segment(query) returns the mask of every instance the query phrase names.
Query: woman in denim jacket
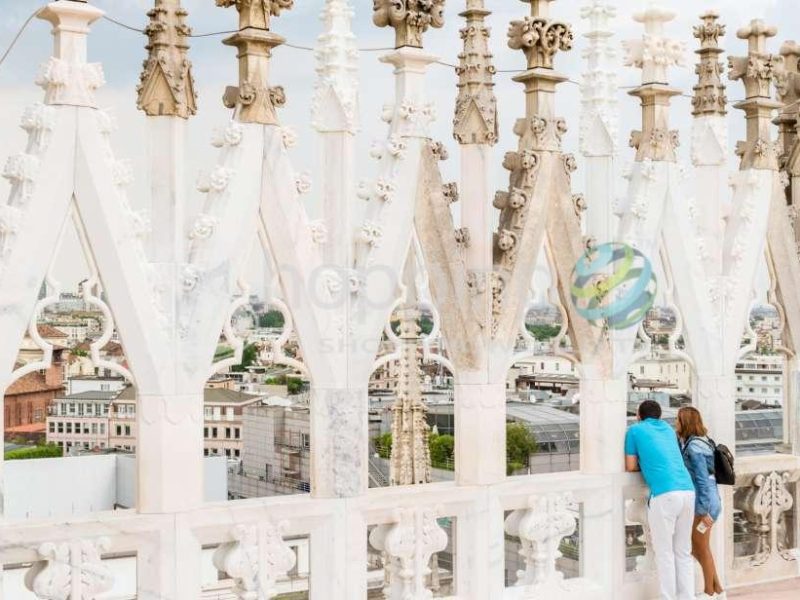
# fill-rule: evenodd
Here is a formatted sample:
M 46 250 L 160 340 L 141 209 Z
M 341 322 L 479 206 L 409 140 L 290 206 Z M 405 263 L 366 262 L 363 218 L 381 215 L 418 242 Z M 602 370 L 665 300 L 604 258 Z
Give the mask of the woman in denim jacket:
M 723 600 L 725 596 L 715 568 L 714 560 L 710 547 L 710 539 L 712 527 L 721 513 L 721 501 L 714 473 L 715 469 L 714 448 L 709 439 L 699 411 L 692 407 L 683 407 L 677 413 L 676 430 L 681 440 L 682 455 L 693 481 L 696 492 L 694 526 L 692 532 L 692 553 L 702 568 L 704 581 L 704 594 L 698 598 L 712 598 Z

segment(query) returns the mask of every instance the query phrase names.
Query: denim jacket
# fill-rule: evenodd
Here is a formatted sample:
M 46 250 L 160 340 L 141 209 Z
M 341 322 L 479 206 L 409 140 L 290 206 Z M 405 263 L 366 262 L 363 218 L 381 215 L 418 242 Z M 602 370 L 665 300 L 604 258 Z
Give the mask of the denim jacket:
M 696 490 L 695 513 L 698 517 L 708 515 L 716 521 L 721 511 L 721 501 L 714 474 L 714 451 L 707 437 L 691 437 L 682 446 L 682 452 L 685 464 L 692 478 Z

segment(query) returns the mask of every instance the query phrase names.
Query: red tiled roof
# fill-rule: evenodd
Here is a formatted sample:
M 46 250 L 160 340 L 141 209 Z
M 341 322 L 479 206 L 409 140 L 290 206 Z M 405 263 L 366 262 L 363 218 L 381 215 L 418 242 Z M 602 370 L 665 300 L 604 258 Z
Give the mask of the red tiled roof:
M 15 426 L 4 429 L 6 433 L 14 434 L 35 433 L 44 433 L 46 429 L 46 425 L 45 422 L 33 423 Z
M 59 329 L 48 324 L 37 324 L 37 330 L 39 335 L 43 338 L 63 338 L 65 339 L 69 337 L 68 335 Z
M 5 397 L 16 395 L 20 395 L 51 391 L 59 391 L 63 390 L 63 385 L 48 385 L 44 375 L 37 371 L 28 374 L 14 381 L 5 391 Z

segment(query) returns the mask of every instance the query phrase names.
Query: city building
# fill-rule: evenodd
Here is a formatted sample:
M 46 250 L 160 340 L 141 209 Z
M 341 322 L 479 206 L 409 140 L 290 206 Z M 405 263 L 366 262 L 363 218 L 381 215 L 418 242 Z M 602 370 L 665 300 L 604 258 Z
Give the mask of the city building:
M 742 408 L 771 407 L 781 407 L 784 403 L 784 376 L 785 360 L 783 355 L 777 354 L 762 354 L 750 353 L 736 365 L 736 405 Z
M 64 382 L 63 349 L 54 349 L 52 362 L 49 367 L 26 374 L 16 380 L 6 389 L 4 397 L 4 430 L 8 438 L 19 436 L 26 437 L 39 435 L 45 433 L 45 424 L 48 408 L 53 400 L 64 391 Z M 20 368 L 25 365 L 19 362 L 14 365 L 16 369 Z
M 109 447 L 109 407 L 119 391 L 101 391 L 93 390 L 69 394 L 53 399 L 47 419 L 47 430 L 46 437 L 47 443 L 53 443 L 63 449 L 65 455 L 72 451 L 102 449 Z
M 310 491 L 310 412 L 307 404 L 286 400 L 275 399 L 266 403 L 252 404 L 243 409 L 242 418 L 244 441 L 240 465 L 232 470 L 229 476 L 229 492 L 232 498 L 246 498 L 306 492 Z

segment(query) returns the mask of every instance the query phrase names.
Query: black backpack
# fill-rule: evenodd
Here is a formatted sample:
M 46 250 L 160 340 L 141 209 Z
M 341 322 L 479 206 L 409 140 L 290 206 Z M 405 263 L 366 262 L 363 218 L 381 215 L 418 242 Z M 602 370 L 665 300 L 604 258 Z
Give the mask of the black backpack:
M 700 439 L 709 445 L 712 449 L 714 456 L 714 474 L 717 484 L 722 485 L 735 485 L 736 479 L 734 465 L 734 458 L 728 447 L 723 444 L 716 444 L 710 437 L 705 441 L 692 435 L 684 446 L 682 454 L 684 453 L 692 439 Z

